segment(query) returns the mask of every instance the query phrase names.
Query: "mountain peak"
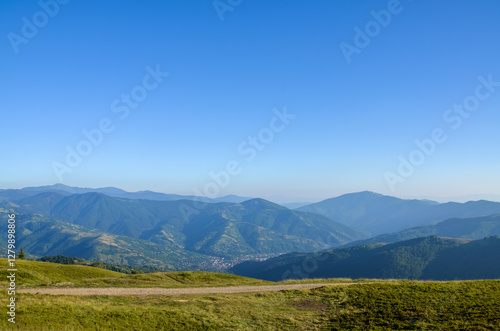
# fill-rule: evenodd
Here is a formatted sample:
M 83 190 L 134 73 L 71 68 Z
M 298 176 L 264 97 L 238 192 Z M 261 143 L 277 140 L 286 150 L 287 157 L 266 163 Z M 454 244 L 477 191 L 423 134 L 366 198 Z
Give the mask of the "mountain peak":
M 385 195 L 371 191 L 362 191 L 358 192 L 349 193 L 342 195 L 343 196 L 354 196 L 371 197 L 384 197 Z
M 250 206 L 257 207 L 275 208 L 278 209 L 285 209 L 287 208 L 280 205 L 261 198 L 254 198 L 240 203 L 242 205 L 246 207 L 252 207 Z
M 395 197 L 383 195 L 383 194 L 378 193 L 370 191 L 362 191 L 360 192 L 356 192 L 344 194 L 336 197 L 327 199 L 320 202 L 319 203 L 329 202 L 334 201 L 348 201 L 352 202 L 359 201 L 364 201 L 384 199 L 401 200 L 401 199 Z

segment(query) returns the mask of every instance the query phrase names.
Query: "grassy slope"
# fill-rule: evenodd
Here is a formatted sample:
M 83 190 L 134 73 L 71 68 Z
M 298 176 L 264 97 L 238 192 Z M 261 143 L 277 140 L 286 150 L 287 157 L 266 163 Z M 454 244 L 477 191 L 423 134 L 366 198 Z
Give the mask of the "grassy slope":
M 33 261 L 17 260 L 16 262 L 17 274 L 17 285 L 24 287 L 49 286 L 59 283 L 73 283 L 72 286 L 113 287 L 167 287 L 172 288 L 187 287 L 210 286 L 255 285 L 260 285 L 273 284 L 270 282 L 249 278 L 226 274 L 203 272 L 178 272 L 156 273 L 129 275 L 93 267 L 74 265 L 65 265 L 53 263 Z M 7 284 L 7 268 L 0 268 L 0 285 L 5 288 Z M 0 259 L 0 265 L 7 266 L 7 259 Z
M 469 329 L 478 330 L 497 329 L 500 325 L 500 281 L 436 282 L 397 281 L 347 286 L 331 286 L 305 291 L 289 291 L 237 294 L 194 295 L 142 297 L 127 296 L 121 297 L 109 296 L 78 297 L 18 294 L 17 323 L 13 329 L 28 330 L 86 330 L 90 329 L 111 330 L 223 330 L 231 329 L 244 330 L 346 330 L 357 329 L 361 330 L 414 329 L 423 330 L 446 329 Z M 5 306 L 7 302 L 5 290 L 1 293 L 0 305 Z M 7 321 L 4 317 L 0 322 L 0 329 L 7 329 Z
M 17 277 L 16 285 L 30 285 L 56 283 L 67 282 L 72 282 L 76 284 L 81 284 L 90 279 L 109 279 L 122 277 L 124 275 L 120 273 L 93 267 L 73 265 L 65 265 L 52 263 L 21 260 L 16 260 L 15 265 L 17 269 L 16 275 Z M 0 283 L 2 286 L 7 284 L 7 259 L 0 257 L 0 266 L 6 266 L 0 269 Z

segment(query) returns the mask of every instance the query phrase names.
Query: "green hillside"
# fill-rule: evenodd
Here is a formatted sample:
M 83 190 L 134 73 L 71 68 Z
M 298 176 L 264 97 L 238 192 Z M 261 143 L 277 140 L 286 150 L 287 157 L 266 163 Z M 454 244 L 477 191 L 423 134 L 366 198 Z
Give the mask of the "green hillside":
M 98 268 L 85 266 L 73 265 L 65 265 L 53 263 L 22 260 L 15 261 L 17 270 L 16 274 L 17 278 L 16 280 L 17 286 L 32 285 L 45 285 L 70 282 L 76 285 L 81 285 L 86 284 L 90 281 L 100 285 L 104 284 L 103 279 L 116 279 L 124 276 L 124 274 Z M 0 284 L 5 285 L 8 283 L 7 277 L 7 272 L 6 268 L 0 268 Z M 0 257 L 0 264 L 7 267 L 7 259 Z
M 75 265 L 67 265 L 37 261 L 17 260 L 16 263 L 17 286 L 25 287 L 48 286 L 120 287 L 161 287 L 170 288 L 214 286 L 259 285 L 271 284 L 270 282 L 228 274 L 204 272 L 175 272 L 139 274 L 125 274 L 89 266 Z M 6 267 L 0 270 L 0 283 L 4 286 L 8 284 Z M 0 258 L 0 264 L 7 265 L 7 259 Z
M 41 215 L 18 215 L 16 224 L 18 237 L 17 243 L 18 247 L 22 246 L 29 256 L 39 257 L 60 255 L 81 257 L 89 261 L 96 259 L 110 263 L 128 265 L 146 265 L 167 270 L 194 270 L 203 269 L 212 270 L 212 259 L 197 253 L 187 251 L 168 242 L 160 244 L 154 242 L 109 234 L 62 221 Z M 6 227 L 1 227 L 0 232 L 1 238 L 7 238 Z
M 238 204 L 216 204 L 208 205 L 199 216 L 194 217 L 185 227 L 186 239 L 186 247 L 194 251 L 217 256 L 227 256 L 275 253 L 297 251 L 313 251 L 351 241 L 355 238 L 367 236 L 362 232 L 337 223 L 319 215 L 295 212 L 281 206 L 262 199 L 254 199 Z
M 474 241 L 459 239 L 448 239 L 432 236 L 424 238 L 420 238 L 389 244 L 371 244 L 331 250 L 320 253 L 295 253 L 287 254 L 260 262 L 245 262 L 235 266 L 230 271 L 240 275 L 274 281 L 292 278 L 335 278 L 339 277 L 362 278 L 428 279 L 439 280 L 470 279 L 500 279 L 500 238 L 492 237 Z

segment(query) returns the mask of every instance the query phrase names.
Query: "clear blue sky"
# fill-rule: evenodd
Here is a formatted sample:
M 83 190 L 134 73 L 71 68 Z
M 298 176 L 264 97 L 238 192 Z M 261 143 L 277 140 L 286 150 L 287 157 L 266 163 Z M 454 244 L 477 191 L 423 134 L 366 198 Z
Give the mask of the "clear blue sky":
M 449 196 L 475 194 L 500 194 L 500 86 L 479 87 L 481 77 L 500 83 L 500 1 L 441 1 L 403 0 L 398 4 L 393 1 L 219 1 L 217 10 L 211 1 L 70 1 L 55 8 L 54 1 L 44 0 L 46 11 L 35 1 L 0 1 L 0 50 L 2 147 L 0 189 L 61 183 L 73 186 L 92 187 L 115 186 L 131 191 L 146 190 L 192 195 L 194 190 L 216 185 L 218 195 L 233 194 L 262 197 L 282 201 L 311 201 L 365 189 L 396 196 Z M 104 118 L 113 126 L 76 166 L 66 163 L 67 149 L 87 148 L 91 144 L 81 131 L 97 129 Z M 448 137 L 426 155 L 417 151 L 415 140 L 430 139 L 435 128 Z M 223 171 L 232 160 L 238 165 L 228 184 L 216 182 L 209 173 Z M 466 99 L 474 109 L 464 116 L 446 111 Z M 371 35 L 370 40 L 358 40 L 357 51 L 345 57 L 345 47 L 356 47 L 356 27 Z M 273 109 L 283 112 L 284 107 L 289 114 L 297 115 L 286 124 L 273 120 Z M 414 156 L 414 171 L 399 170 L 402 157 L 406 159 Z M 390 21 L 376 23 L 371 11 L 390 13 Z M 139 101 L 128 105 L 121 98 L 134 92 Z M 259 135 L 265 141 L 252 146 L 248 137 Z M 157 68 L 169 76 L 146 77 Z M 53 165 L 67 166 L 56 175 Z M 478 87 L 481 100 L 474 96 Z M 38 31 L 29 30 L 32 23 Z

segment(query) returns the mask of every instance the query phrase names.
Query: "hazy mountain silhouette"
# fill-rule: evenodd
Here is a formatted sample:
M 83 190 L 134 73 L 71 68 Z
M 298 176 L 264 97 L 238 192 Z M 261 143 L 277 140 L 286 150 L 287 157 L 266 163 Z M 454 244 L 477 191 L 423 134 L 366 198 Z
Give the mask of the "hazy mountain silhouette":
M 427 200 L 406 200 L 370 192 L 360 192 L 347 194 L 296 209 L 297 211 L 301 211 L 317 213 L 349 226 L 355 227 L 369 232 L 373 235 L 396 232 L 407 228 L 434 223 L 455 217 L 472 217 L 483 216 L 500 213 L 500 203 L 482 200 L 463 203 L 456 203 L 452 202 L 442 204 Z
M 140 199 L 166 201 L 183 200 L 193 200 L 207 202 L 229 202 L 236 203 L 251 199 L 250 197 L 242 197 L 234 195 L 229 195 L 212 199 L 204 197 L 189 195 L 168 194 L 150 191 L 149 190 L 134 192 L 128 192 L 118 188 L 113 187 L 97 188 L 85 188 L 73 187 L 62 184 L 55 184 L 53 185 L 34 187 L 28 187 L 17 190 L 0 190 L 0 201 L 4 201 L 22 198 L 35 195 L 44 192 L 51 192 L 66 195 L 92 193 L 99 193 L 114 197 L 118 197 L 132 199 Z

